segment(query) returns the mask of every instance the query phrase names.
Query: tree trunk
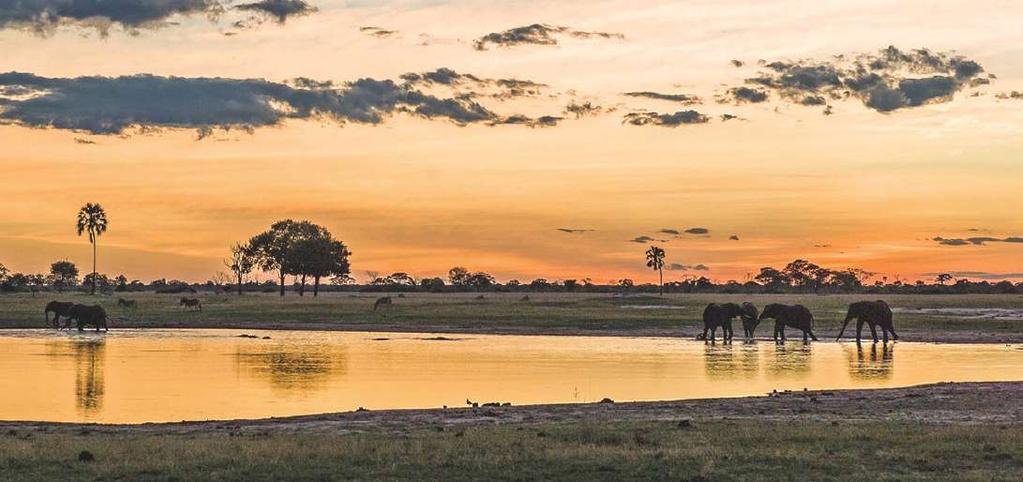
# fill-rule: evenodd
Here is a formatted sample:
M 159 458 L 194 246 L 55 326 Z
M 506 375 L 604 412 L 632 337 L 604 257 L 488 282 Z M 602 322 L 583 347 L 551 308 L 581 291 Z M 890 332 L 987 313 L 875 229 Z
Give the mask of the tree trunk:
M 91 294 L 95 296 L 96 288 L 96 279 L 97 263 L 96 256 L 97 252 L 96 245 L 96 240 L 94 236 L 93 241 L 93 266 L 92 281 Z
M 242 287 L 243 281 L 242 276 L 240 272 L 238 274 L 238 296 L 242 296 L 243 285 Z
M 313 296 L 316 297 L 318 296 L 318 289 L 320 282 L 320 278 L 321 277 L 318 276 L 314 277 L 314 289 Z
M 304 296 L 304 291 L 306 283 L 306 275 L 302 274 L 300 278 L 300 282 L 299 295 L 300 297 Z
M 280 296 L 283 297 L 285 296 L 285 274 L 283 270 L 284 269 L 282 269 L 279 274 L 280 280 Z
M 660 291 L 660 295 L 663 296 L 664 292 L 663 273 L 663 269 L 659 267 Z

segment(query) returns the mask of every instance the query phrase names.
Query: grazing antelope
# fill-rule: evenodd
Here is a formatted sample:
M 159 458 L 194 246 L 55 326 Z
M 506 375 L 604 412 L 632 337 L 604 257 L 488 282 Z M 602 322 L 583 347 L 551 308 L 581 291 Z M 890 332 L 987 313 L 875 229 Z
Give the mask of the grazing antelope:
M 179 305 L 187 309 L 194 308 L 198 309 L 198 311 L 202 312 L 202 306 L 201 301 L 197 298 L 184 298 L 184 297 L 180 299 Z

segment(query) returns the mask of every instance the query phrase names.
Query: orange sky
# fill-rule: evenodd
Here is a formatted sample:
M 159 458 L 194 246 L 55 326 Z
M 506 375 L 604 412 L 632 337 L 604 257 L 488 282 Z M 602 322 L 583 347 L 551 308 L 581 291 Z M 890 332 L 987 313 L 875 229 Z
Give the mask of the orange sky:
M 666 280 L 699 273 L 723 281 L 801 257 L 829 267 L 857 267 L 914 280 L 936 271 L 1023 272 L 1023 244 L 1000 242 L 945 247 L 930 238 L 1023 237 L 1018 197 L 1023 178 L 1023 100 L 999 100 L 995 94 L 1023 90 L 1023 7 L 1016 2 L 742 2 L 597 2 L 559 6 L 528 2 L 387 2 L 372 6 L 310 0 L 320 11 L 227 36 L 229 21 L 174 17 L 179 24 L 127 34 L 115 25 L 105 38 L 88 27 L 66 25 L 45 36 L 12 27 L 0 31 L 5 50 L 0 69 L 50 77 L 148 74 L 283 81 L 297 77 L 343 82 L 364 77 L 383 79 L 445 67 L 486 78 L 519 78 L 548 84 L 543 95 L 507 100 L 480 98 L 479 102 L 499 114 L 559 115 L 567 103 L 588 101 L 603 108 L 599 115 L 565 119 L 555 127 L 465 125 L 393 114 L 378 126 L 321 119 L 291 120 L 248 133 L 233 129 L 199 141 L 193 128 L 111 134 L 32 127 L 7 120 L 0 128 L 0 176 L 7 201 L 0 223 L 0 262 L 16 271 L 44 271 L 51 261 L 66 257 L 84 266 L 91 262 L 87 240 L 74 235 L 74 214 L 84 202 L 100 202 L 109 213 L 110 229 L 100 240 L 100 271 L 146 280 L 161 277 L 203 280 L 221 270 L 228 247 L 284 217 L 305 218 L 325 225 L 353 250 L 353 273 L 406 271 L 418 276 L 442 274 L 455 264 L 509 278 L 654 279 L 642 263 L 646 245 L 628 241 L 642 235 L 662 240 L 670 263 L 710 266 L 709 272 L 666 272 Z M 855 99 L 832 101 L 833 116 L 774 97 L 764 104 L 717 104 L 714 96 L 763 70 L 756 60 L 830 59 L 836 54 L 873 53 L 887 45 L 957 52 L 998 76 L 991 84 L 960 90 L 949 100 L 881 114 Z M 623 39 L 560 37 L 558 45 L 523 45 L 474 50 L 473 38 L 536 22 L 625 35 Z M 624 115 L 640 111 L 672 112 L 692 108 L 714 118 L 708 123 L 675 127 L 626 125 Z M 693 94 L 705 100 L 693 107 L 620 95 L 633 90 Z M 657 234 L 661 229 L 708 228 L 709 236 Z M 370 24 L 399 32 L 379 39 L 358 30 Z M 570 235 L 556 228 L 594 229 Z M 726 112 L 743 120 L 717 121 Z

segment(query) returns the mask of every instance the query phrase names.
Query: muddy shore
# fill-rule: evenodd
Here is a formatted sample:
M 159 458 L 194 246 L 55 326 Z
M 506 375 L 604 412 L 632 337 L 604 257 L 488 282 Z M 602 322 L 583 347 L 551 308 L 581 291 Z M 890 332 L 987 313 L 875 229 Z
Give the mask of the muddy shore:
M 0 431 L 59 433 L 110 433 L 161 434 L 290 432 L 315 433 L 400 432 L 421 429 L 449 430 L 470 427 L 509 424 L 536 424 L 585 421 L 651 421 L 685 425 L 705 420 L 804 422 L 843 424 L 884 421 L 910 422 L 928 424 L 986 424 L 1017 429 L 1023 426 L 1023 382 L 944 383 L 892 389 L 839 390 L 777 392 L 753 397 L 647 402 L 568 404 L 496 407 L 399 410 L 373 410 L 265 419 L 119 425 L 0 421 Z

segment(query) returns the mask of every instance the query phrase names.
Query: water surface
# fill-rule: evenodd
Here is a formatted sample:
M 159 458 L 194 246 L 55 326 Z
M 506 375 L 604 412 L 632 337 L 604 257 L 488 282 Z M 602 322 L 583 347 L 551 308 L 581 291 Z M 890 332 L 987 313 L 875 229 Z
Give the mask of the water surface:
M 1023 347 L 1002 345 L 948 345 L 901 342 L 890 346 L 825 343 L 806 345 L 796 340 L 780 347 L 769 341 L 710 345 L 683 339 L 543 336 L 450 335 L 394 333 L 222 330 L 116 330 L 106 334 L 28 330 L 0 332 L 0 420 L 64 421 L 117 423 L 270 417 L 353 410 L 361 406 L 369 409 L 452 407 L 465 406 L 467 401 L 525 404 L 597 401 L 607 396 L 617 401 L 655 400 L 755 395 L 777 390 L 895 387 L 942 381 L 990 381 L 1023 380 Z M 243 332 L 258 338 L 239 338 Z

